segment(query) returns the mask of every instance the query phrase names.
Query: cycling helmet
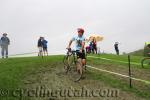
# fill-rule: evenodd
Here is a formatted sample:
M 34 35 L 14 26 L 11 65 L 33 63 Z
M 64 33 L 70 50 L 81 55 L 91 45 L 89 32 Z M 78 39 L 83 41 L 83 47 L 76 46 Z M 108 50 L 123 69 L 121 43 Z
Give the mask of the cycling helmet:
M 80 28 L 78 28 L 77 31 L 80 32 L 84 33 L 84 29 Z

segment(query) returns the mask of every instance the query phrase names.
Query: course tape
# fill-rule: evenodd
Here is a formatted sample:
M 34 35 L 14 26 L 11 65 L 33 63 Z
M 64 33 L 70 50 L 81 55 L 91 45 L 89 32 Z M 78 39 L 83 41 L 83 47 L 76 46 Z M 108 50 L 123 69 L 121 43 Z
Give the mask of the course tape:
M 110 71 L 109 71 L 102 69 L 90 66 L 91 65 L 85 65 L 88 67 L 92 69 L 98 70 L 104 72 L 105 72 L 116 75 L 121 76 L 126 78 L 130 78 L 137 81 L 143 82 L 147 84 L 150 84 L 150 81 L 145 80 L 132 77 L 131 77 L 127 75 L 125 75 L 118 73 Z
M 25 53 L 17 54 L 7 55 L 10 56 L 15 56 L 24 55 L 35 54 L 39 52 L 31 52 L 29 53 Z
M 101 57 L 89 56 L 86 57 L 93 58 L 97 58 L 110 61 L 118 62 L 128 64 L 128 62 L 115 60 L 110 59 Z M 136 65 L 142 65 L 139 63 L 131 62 L 131 64 Z

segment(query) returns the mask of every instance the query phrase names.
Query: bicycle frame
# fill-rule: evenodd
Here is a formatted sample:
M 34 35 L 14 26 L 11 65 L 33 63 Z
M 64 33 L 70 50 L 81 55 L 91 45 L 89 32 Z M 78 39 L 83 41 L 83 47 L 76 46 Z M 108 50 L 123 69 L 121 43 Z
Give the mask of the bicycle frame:
M 75 64 L 77 60 L 76 53 L 79 51 L 69 50 L 68 48 L 67 56 L 72 56 L 73 54 L 73 61 Z M 70 55 L 68 54 L 71 53 Z

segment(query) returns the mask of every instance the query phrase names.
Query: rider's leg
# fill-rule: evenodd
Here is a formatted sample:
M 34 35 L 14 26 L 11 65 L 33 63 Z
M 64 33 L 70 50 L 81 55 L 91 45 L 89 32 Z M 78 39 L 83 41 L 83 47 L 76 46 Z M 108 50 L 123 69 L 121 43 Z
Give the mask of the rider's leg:
M 86 59 L 82 59 L 82 66 L 85 66 L 86 64 Z
M 82 73 L 82 59 L 80 58 L 76 59 L 78 60 L 77 66 L 77 70 L 81 75 Z
M 86 55 L 83 49 L 82 58 L 82 67 L 85 67 L 86 70 Z

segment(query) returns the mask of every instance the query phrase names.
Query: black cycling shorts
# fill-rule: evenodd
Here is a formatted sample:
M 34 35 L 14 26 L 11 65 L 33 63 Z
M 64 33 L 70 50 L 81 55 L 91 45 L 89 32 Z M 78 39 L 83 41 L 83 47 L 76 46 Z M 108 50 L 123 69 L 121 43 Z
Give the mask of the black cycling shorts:
M 83 49 L 82 54 L 78 49 L 76 53 L 77 54 L 77 58 L 86 59 L 85 52 Z

